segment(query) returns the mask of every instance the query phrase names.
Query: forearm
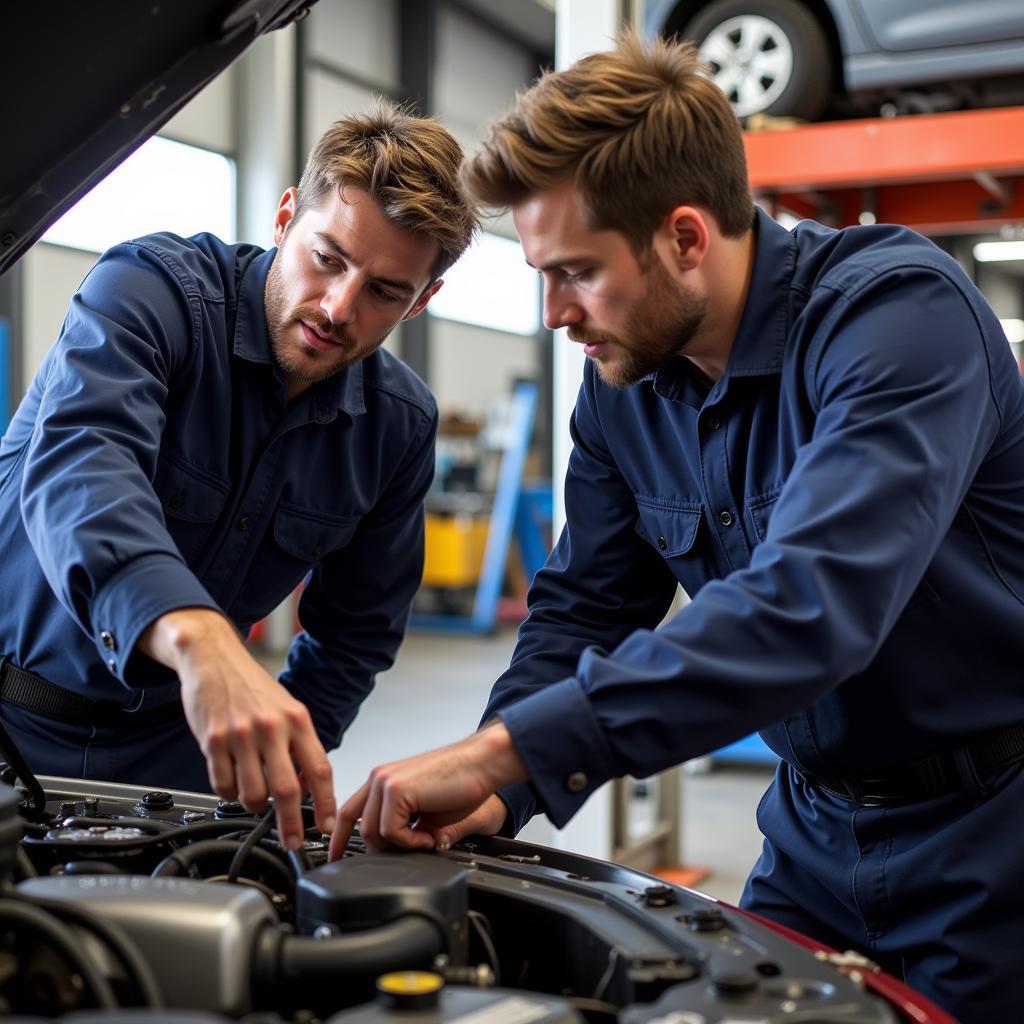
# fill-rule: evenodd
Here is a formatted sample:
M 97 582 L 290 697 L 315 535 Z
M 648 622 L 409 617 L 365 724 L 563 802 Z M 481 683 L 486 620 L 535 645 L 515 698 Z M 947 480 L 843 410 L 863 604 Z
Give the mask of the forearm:
M 307 709 L 290 695 L 258 665 L 228 620 L 218 612 L 199 607 L 184 607 L 161 615 L 141 634 L 138 649 L 178 673 L 185 716 L 206 758 L 213 787 L 225 800 L 239 799 L 250 812 L 263 809 L 269 796 L 274 798 L 280 837 L 289 849 L 301 845 L 303 828 L 299 803 L 304 786 L 311 790 L 322 830 L 332 829 L 334 801 L 330 765 L 315 735 Z
M 218 611 L 200 607 L 187 607 L 173 610 L 158 617 L 140 636 L 137 647 L 141 652 L 185 678 L 189 675 L 189 669 L 202 659 L 235 654 L 245 647 L 232 624 Z
M 507 727 L 498 719 L 494 719 L 464 741 L 468 748 L 467 752 L 474 761 L 479 764 L 487 779 L 487 786 L 492 793 L 506 786 L 526 782 L 529 778 L 526 768 L 513 743 Z

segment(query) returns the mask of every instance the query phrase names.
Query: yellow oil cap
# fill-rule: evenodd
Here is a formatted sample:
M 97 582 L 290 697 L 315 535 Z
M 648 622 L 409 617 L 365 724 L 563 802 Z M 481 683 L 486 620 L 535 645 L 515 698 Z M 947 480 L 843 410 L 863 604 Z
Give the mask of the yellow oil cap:
M 424 971 L 401 971 L 384 974 L 377 979 L 376 985 L 380 1001 L 386 1006 L 397 1009 L 424 1009 L 436 1006 L 444 983 L 443 977 L 437 973 Z

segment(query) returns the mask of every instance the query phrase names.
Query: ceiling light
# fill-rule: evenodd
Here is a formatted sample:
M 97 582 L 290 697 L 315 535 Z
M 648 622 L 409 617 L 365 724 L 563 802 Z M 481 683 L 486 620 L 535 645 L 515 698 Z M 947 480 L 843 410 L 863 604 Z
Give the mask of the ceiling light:
M 1000 322 L 1008 341 L 1012 344 L 1018 344 L 1024 341 L 1024 320 L 1015 318 L 1011 319 L 1001 319 Z
M 974 259 L 979 262 L 1014 261 L 1024 261 L 1024 241 L 1020 240 L 1002 241 L 981 242 L 975 245 L 973 251 Z

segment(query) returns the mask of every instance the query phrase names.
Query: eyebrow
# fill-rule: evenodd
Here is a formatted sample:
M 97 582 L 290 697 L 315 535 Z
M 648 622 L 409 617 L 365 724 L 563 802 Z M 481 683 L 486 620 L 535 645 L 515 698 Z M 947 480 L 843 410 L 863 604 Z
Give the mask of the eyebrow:
M 330 249 L 333 254 L 348 262 L 356 262 L 346 250 L 330 237 L 320 232 L 314 232 L 315 237 L 321 242 L 324 247 Z M 373 281 L 409 295 L 414 294 L 417 290 L 413 283 L 407 281 L 376 276 Z
M 566 255 L 536 266 L 524 257 L 527 266 L 533 269 L 541 271 L 549 271 L 562 269 L 569 265 L 578 264 L 587 264 L 593 262 L 582 256 Z

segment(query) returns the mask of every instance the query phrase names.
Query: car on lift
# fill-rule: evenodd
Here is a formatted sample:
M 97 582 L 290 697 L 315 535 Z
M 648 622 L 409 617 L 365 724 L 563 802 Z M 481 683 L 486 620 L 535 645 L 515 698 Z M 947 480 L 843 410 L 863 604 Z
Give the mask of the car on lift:
M 1020 0 L 990 0 L 980 5 L 957 0 L 648 0 L 645 17 L 646 32 L 693 40 L 741 120 L 760 114 L 815 120 L 827 112 L 836 115 L 870 112 L 888 115 L 1024 102 L 1024 2 Z

